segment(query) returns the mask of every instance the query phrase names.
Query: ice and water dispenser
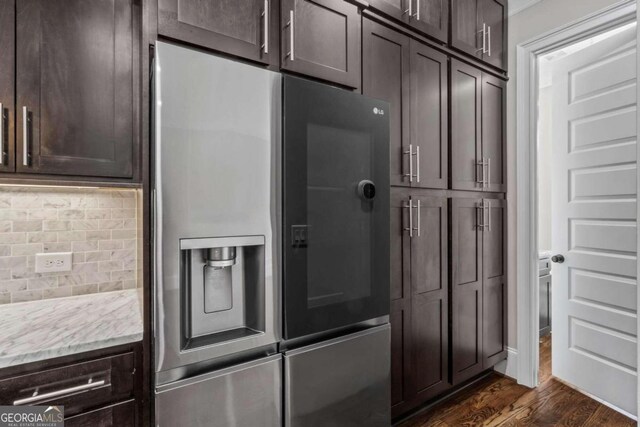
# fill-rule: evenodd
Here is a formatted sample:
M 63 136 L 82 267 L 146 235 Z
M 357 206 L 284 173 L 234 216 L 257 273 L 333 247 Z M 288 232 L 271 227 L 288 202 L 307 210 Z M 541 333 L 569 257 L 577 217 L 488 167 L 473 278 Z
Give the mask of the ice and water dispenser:
M 243 236 L 235 237 L 192 239 L 181 240 L 182 263 L 184 298 L 183 309 L 184 313 L 185 337 L 183 348 L 189 349 L 263 333 L 265 329 L 265 236 Z

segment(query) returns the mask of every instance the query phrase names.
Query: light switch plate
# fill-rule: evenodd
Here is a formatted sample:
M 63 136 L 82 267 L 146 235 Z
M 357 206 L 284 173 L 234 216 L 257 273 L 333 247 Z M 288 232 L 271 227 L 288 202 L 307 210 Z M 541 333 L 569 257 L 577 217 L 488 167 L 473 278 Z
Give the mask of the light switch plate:
M 35 261 L 35 270 L 37 273 L 56 272 L 71 271 L 72 267 L 72 252 L 60 252 L 58 253 L 37 253 Z

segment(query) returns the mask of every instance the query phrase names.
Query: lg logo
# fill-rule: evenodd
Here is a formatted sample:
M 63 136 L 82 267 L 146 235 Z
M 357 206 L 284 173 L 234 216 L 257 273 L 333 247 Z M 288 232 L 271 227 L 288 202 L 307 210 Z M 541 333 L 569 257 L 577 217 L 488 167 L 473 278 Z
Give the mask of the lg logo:
M 382 109 L 375 107 L 373 109 L 373 113 L 377 115 L 384 115 L 385 113 L 386 112 Z

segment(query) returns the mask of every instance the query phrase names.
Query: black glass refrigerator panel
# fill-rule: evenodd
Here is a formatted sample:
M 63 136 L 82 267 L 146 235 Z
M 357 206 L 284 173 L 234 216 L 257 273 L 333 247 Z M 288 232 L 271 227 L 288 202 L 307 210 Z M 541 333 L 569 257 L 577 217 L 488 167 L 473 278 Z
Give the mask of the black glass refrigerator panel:
M 388 104 L 354 93 L 298 78 L 284 76 L 284 169 L 283 249 L 284 257 L 284 335 L 289 339 L 345 326 L 389 314 L 390 271 L 389 262 L 389 140 Z

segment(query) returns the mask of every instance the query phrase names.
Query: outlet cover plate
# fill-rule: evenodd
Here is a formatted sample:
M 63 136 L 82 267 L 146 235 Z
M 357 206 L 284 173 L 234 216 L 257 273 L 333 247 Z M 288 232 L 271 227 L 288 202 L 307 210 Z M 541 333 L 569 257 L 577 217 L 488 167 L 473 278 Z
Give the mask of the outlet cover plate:
M 35 271 L 39 273 L 56 272 L 71 271 L 72 267 L 72 252 L 59 252 L 57 253 L 37 253 L 35 260 Z

